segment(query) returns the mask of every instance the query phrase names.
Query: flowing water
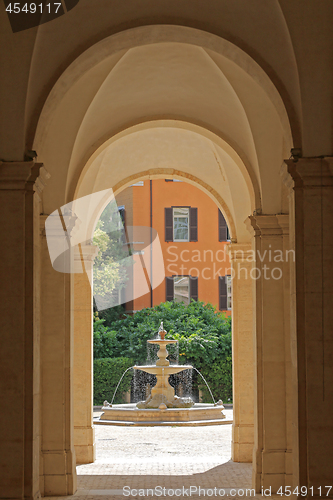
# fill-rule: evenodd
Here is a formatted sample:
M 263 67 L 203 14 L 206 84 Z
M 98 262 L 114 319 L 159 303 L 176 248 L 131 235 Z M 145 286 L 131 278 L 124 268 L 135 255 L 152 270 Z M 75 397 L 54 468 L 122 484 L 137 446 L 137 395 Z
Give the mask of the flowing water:
M 134 375 L 132 381 L 132 394 L 131 401 L 136 403 L 139 401 L 144 401 L 147 397 L 146 392 L 147 394 L 147 386 L 150 385 L 151 389 L 155 385 L 157 380 L 155 376 L 139 370 L 134 370 Z
M 201 373 L 194 367 L 192 368 L 201 376 L 205 383 L 208 389 L 214 403 L 215 405 L 215 400 L 212 393 L 210 388 L 207 382 Z
M 180 381 L 183 387 L 183 397 L 191 397 L 192 391 L 192 369 L 187 369 L 189 370 L 185 370 L 179 374 L 180 378 Z
M 170 385 L 175 389 L 177 396 L 182 397 L 191 397 L 192 389 L 192 369 L 190 368 L 176 374 L 170 375 L 169 380 Z
M 194 367 L 176 374 L 169 376 L 169 384 L 174 388 L 178 396 L 183 397 L 190 397 L 192 392 L 192 369 L 198 373 L 207 387 L 214 404 L 215 402 L 212 392 L 204 376 Z M 133 370 L 134 372 L 132 382 L 132 396 L 135 402 L 141 401 L 147 399 L 147 388 L 151 389 L 155 385 L 157 380 L 155 376 L 139 370 Z M 158 358 L 157 353 L 160 346 L 147 343 L 147 365 L 155 365 Z M 168 350 L 171 347 L 168 358 L 170 360 L 170 364 L 178 364 L 179 358 L 179 343 L 177 342 L 176 344 L 168 346 Z M 117 391 L 122 380 L 126 373 L 134 367 L 130 367 L 124 371 L 117 385 L 112 398 L 111 405 L 112 405 Z M 164 369 L 161 370 L 164 376 Z
M 157 360 L 158 360 L 157 353 L 159 349 L 159 346 L 155 344 L 151 344 L 147 342 L 147 365 L 155 365 Z
M 112 405 L 118 388 L 123 378 L 127 372 L 128 371 L 131 369 L 133 369 L 133 365 L 132 367 L 127 368 L 122 375 L 117 385 L 112 398 L 111 405 Z

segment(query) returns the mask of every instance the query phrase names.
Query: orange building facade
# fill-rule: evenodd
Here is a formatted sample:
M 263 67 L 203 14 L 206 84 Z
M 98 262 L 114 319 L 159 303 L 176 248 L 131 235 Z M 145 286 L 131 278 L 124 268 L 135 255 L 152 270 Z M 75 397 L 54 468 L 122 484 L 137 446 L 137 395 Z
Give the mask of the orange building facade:
M 227 315 L 231 315 L 231 289 L 230 266 L 227 248 L 229 240 L 229 234 L 225 219 L 214 202 L 204 192 L 192 185 L 184 182 L 165 179 L 140 181 L 120 193 L 116 198 L 118 209 L 124 218 L 128 245 L 131 249 L 134 265 L 128 270 L 129 280 L 122 298 L 128 312 L 135 312 L 147 307 L 152 307 L 168 300 L 183 301 L 188 304 L 191 299 L 210 303 Z M 150 246 L 140 234 L 150 235 L 150 241 L 154 242 Z M 143 229 L 133 234 L 132 227 Z

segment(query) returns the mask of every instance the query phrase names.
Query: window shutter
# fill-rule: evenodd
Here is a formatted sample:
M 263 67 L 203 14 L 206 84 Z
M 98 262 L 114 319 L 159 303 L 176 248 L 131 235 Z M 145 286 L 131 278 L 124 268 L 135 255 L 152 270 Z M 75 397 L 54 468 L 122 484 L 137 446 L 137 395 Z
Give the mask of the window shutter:
M 174 281 L 172 277 L 167 277 L 165 278 L 166 286 L 166 301 L 172 301 L 174 298 Z
M 198 301 L 198 277 L 194 277 L 190 276 L 189 283 L 190 281 L 190 299 L 192 299 L 196 301 Z
M 227 241 L 228 237 L 228 229 L 227 224 L 223 215 L 221 211 L 219 210 L 218 224 L 219 226 L 219 241 Z
M 227 289 L 226 276 L 219 276 L 219 310 L 227 310 Z
M 198 227 L 197 212 L 197 208 L 190 208 L 190 236 L 189 240 L 192 241 L 198 241 Z
M 124 226 L 125 224 L 125 208 L 121 208 L 117 211 L 119 211 L 119 213 L 121 220 Z
M 172 208 L 165 208 L 165 241 L 168 242 L 173 241 L 173 212 Z

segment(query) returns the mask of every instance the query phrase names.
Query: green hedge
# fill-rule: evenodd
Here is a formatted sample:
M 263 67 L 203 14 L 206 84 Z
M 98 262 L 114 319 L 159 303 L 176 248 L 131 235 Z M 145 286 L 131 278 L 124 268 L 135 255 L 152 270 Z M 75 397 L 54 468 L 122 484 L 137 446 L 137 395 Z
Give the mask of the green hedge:
M 224 403 L 232 402 L 232 360 L 231 356 L 227 356 L 224 360 L 214 362 L 210 367 L 201 367 L 201 372 L 209 385 L 215 399 L 216 400 L 222 399 Z M 211 397 L 207 388 L 203 381 L 198 376 L 198 388 L 202 391 L 204 402 L 211 402 Z
M 95 359 L 94 362 L 94 405 L 102 405 L 105 399 L 106 401 L 111 402 L 116 387 L 122 375 L 126 369 L 134 365 L 133 359 L 122 357 L 116 358 L 109 358 Z M 119 403 L 123 402 L 123 393 L 128 391 L 130 388 L 133 371 L 129 370 L 123 378 L 118 388 L 114 401 L 114 403 Z

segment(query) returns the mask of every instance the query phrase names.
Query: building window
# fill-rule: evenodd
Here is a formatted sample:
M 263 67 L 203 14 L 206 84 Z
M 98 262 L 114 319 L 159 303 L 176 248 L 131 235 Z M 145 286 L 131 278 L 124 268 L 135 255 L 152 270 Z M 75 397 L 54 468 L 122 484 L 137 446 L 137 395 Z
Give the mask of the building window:
M 219 310 L 231 310 L 232 306 L 232 291 L 231 278 L 230 274 L 225 276 L 220 276 L 219 279 Z
M 173 208 L 173 241 L 178 241 L 180 242 L 189 241 L 189 208 L 176 207 L 178 208 Z
M 166 300 L 169 301 L 173 300 L 176 302 L 184 302 L 187 306 L 191 300 L 198 300 L 198 278 L 190 276 L 174 276 L 172 277 L 166 277 Z
M 229 229 L 227 225 L 226 221 L 221 211 L 218 208 L 218 231 L 219 241 L 221 242 L 226 241 L 230 241 L 230 238 Z
M 183 276 L 179 276 L 174 278 L 174 301 L 177 302 L 183 302 L 187 305 L 189 304 L 190 300 L 189 281 L 189 277 Z
M 198 241 L 198 223 L 197 208 L 189 207 L 171 207 L 169 208 L 165 208 L 165 241 L 183 242 L 192 241 Z
M 119 206 L 118 209 L 119 217 L 120 215 L 119 228 L 121 228 L 124 224 L 125 226 L 125 206 Z
M 121 243 L 126 244 L 126 240 L 125 223 L 125 206 L 119 206 L 118 209 L 118 215 L 119 213 L 118 222 L 118 228 L 119 236 L 118 240 L 120 244 Z

